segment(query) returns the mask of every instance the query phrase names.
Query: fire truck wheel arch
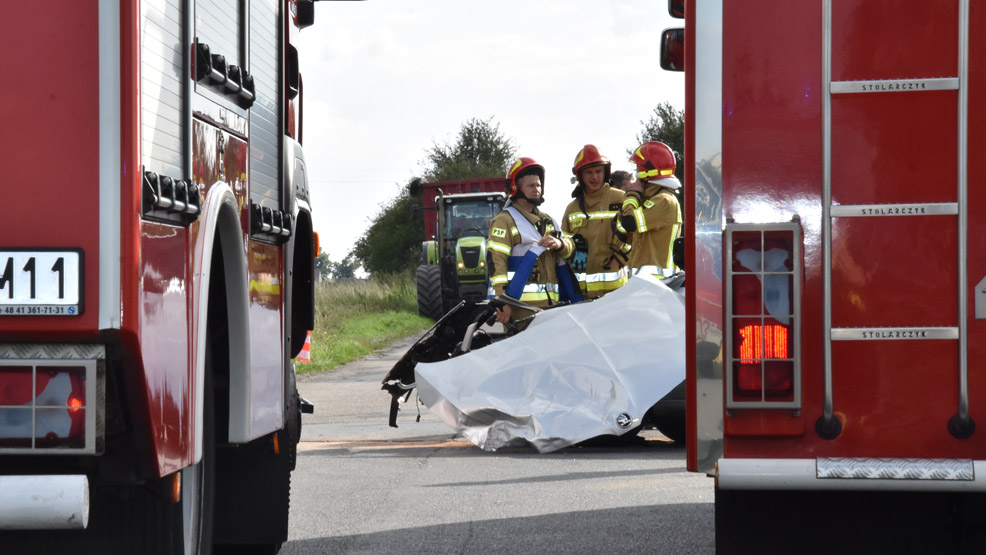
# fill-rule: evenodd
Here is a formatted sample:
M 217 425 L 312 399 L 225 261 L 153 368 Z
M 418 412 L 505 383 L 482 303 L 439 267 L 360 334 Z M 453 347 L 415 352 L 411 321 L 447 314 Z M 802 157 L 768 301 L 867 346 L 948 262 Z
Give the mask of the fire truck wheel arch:
M 229 440 L 234 443 L 248 441 L 250 416 L 249 399 L 249 380 L 246 374 L 250 367 L 248 310 L 248 284 L 243 242 L 236 200 L 230 187 L 226 183 L 216 182 L 208 191 L 203 207 L 204 231 L 198 235 L 196 283 L 197 287 L 195 390 L 195 422 L 202 422 L 204 385 L 206 326 L 209 303 L 207 298 L 210 284 L 212 255 L 218 241 L 223 254 L 228 316 L 230 383 L 230 419 Z M 194 462 L 198 462 L 202 455 L 202 427 L 196 426 Z

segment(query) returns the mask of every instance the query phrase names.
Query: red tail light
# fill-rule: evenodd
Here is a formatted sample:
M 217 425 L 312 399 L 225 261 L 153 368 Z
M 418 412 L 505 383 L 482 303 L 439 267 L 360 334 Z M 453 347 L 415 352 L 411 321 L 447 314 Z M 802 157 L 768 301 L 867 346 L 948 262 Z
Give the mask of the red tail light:
M 33 394 L 32 381 L 32 373 L 30 367 L 15 367 L 13 366 L 0 368 L 0 406 L 19 406 L 30 402 Z
M 759 363 L 755 364 L 745 364 L 739 363 L 736 368 L 736 379 L 735 388 L 740 392 L 746 394 L 756 394 L 758 397 L 762 389 L 762 381 L 761 366 Z
M 796 370 L 797 297 L 795 292 L 800 271 L 799 255 L 799 227 L 793 224 L 735 225 L 728 233 L 730 259 L 727 263 L 729 295 L 729 368 L 732 392 L 726 406 L 764 406 L 770 403 L 779 406 L 793 406 L 799 402 L 794 398 L 799 387 Z
M 785 325 L 749 325 L 742 327 L 739 331 L 741 341 L 739 345 L 740 353 L 740 359 L 784 359 L 789 357 L 789 348 L 788 329 Z
M 63 366 L 11 367 L 0 368 L 0 447 L 31 447 L 33 442 L 33 447 L 81 447 L 85 446 L 86 400 L 86 371 L 84 367 Z

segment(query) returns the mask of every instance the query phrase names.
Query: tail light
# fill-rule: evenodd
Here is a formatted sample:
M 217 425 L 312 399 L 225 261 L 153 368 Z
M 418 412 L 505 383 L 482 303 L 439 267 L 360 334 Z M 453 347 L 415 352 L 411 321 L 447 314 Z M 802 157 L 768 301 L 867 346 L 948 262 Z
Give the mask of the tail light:
M 96 408 L 93 404 L 96 396 L 96 361 L 14 360 L 0 360 L 0 453 L 19 453 L 40 450 L 48 452 L 95 453 L 96 421 Z
M 801 260 L 801 232 L 799 223 L 781 224 L 728 224 L 726 230 L 727 260 L 727 355 L 727 408 L 800 408 L 800 386 L 799 343 Z

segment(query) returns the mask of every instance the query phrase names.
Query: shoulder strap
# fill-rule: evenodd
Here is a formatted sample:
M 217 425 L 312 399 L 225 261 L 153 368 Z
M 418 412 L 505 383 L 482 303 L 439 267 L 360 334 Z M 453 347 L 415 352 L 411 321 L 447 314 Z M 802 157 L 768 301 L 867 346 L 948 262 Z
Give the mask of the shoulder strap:
M 544 252 L 545 248 L 537 245 L 542 237 L 533 224 L 516 209 L 512 206 L 508 206 L 505 210 L 511 215 L 514 221 L 521 238 L 520 245 L 524 245 L 524 250 L 527 252 L 534 251 L 537 256 Z

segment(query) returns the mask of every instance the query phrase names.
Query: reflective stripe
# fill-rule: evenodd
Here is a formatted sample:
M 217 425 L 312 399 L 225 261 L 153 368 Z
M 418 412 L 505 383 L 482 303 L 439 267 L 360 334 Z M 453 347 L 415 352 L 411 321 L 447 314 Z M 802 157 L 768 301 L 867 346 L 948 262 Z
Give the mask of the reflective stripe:
M 545 292 L 558 293 L 559 289 L 557 284 L 552 283 L 548 284 L 528 283 L 523 287 L 523 294 L 532 293 L 541 293 Z M 511 281 L 514 276 L 514 272 L 508 272 L 506 280 Z
M 672 225 L 670 241 L 668 247 L 668 254 L 664 264 L 665 268 L 674 268 L 673 257 L 673 248 L 674 242 L 677 236 L 678 230 L 680 226 L 677 224 Z
M 519 233 L 518 229 L 515 227 L 511 227 L 510 230 L 512 236 L 518 235 Z
M 620 270 L 613 272 L 603 272 L 588 274 L 578 274 L 577 276 L 580 282 L 588 283 L 603 282 L 613 282 L 621 280 L 626 281 L 627 273 L 622 267 Z
M 646 223 L 643 212 L 643 209 L 638 207 L 634 211 L 634 216 L 636 220 L 637 224 L 637 232 L 642 233 L 647 230 Z
M 625 277 L 617 281 L 611 282 L 587 283 L 585 288 L 587 292 L 612 291 L 618 289 L 627 283 L 627 278 Z
M 512 250 L 511 247 L 497 242 L 490 241 L 487 245 L 489 249 L 505 254 L 510 255 Z
M 637 178 L 644 179 L 657 176 L 667 176 L 672 174 L 674 170 L 668 169 L 655 169 L 647 171 L 641 171 L 637 172 Z
M 560 299 L 558 293 L 550 292 L 552 293 L 528 293 L 526 292 L 522 294 L 520 302 L 530 303 L 542 301 L 550 301 L 553 303 L 557 303 Z
M 637 198 L 632 196 L 629 196 L 625 199 L 624 204 L 629 204 L 635 208 L 639 208 L 640 204 Z
M 647 265 L 637 268 L 630 269 L 630 275 L 636 275 L 640 274 L 651 275 L 660 279 L 663 279 L 674 274 L 674 270 L 662 268 L 661 266 L 655 265 Z
M 496 275 L 492 276 L 490 280 L 491 284 L 496 285 L 507 283 L 509 282 L 509 277 L 505 275 Z
M 616 218 L 616 229 L 621 233 L 626 234 L 627 232 L 625 228 L 623 226 L 620 218 Z M 625 246 L 629 247 L 629 244 Z
M 622 268 L 615 272 L 603 272 L 588 274 L 581 273 L 577 275 L 577 279 L 586 291 L 609 291 L 617 289 L 625 285 L 628 280 L 626 268 Z
M 582 212 L 576 212 L 569 215 L 567 219 L 571 222 L 574 222 L 578 220 L 583 220 L 587 217 L 590 219 L 605 219 L 614 217 L 619 213 L 615 211 L 595 211 L 586 213 Z

